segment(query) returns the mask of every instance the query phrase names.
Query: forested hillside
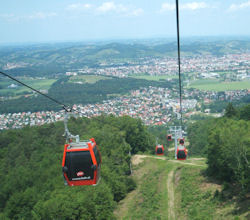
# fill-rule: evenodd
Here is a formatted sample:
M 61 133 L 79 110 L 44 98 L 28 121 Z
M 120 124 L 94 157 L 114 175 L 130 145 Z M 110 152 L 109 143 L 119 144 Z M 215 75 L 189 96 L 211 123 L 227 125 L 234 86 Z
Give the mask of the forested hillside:
M 200 155 L 208 157 L 208 165 L 207 174 L 222 182 L 227 183 L 226 187 L 233 188 L 244 197 L 250 192 L 250 168 L 249 164 L 250 158 L 250 104 L 239 108 L 234 108 L 233 104 L 228 104 L 224 117 L 217 119 L 210 119 L 197 122 L 189 126 L 188 131 L 188 137 L 190 142 L 189 151 L 190 155 Z
M 69 187 L 64 185 L 63 181 L 61 164 L 64 141 L 62 135 L 64 132 L 63 122 L 37 127 L 26 127 L 22 129 L 5 131 L 0 133 L 0 219 L 112 219 L 114 207 L 116 206 L 116 202 L 124 198 L 128 192 L 135 188 L 135 182 L 129 177 L 130 171 L 129 167 L 130 161 L 129 150 L 133 153 L 151 151 L 155 141 L 140 120 L 124 117 L 117 118 L 112 116 L 106 117 L 102 116 L 97 118 L 90 119 L 84 118 L 74 119 L 70 120 L 69 127 L 73 134 L 79 134 L 82 139 L 95 138 L 102 155 L 102 169 L 101 174 L 102 178 L 98 186 Z

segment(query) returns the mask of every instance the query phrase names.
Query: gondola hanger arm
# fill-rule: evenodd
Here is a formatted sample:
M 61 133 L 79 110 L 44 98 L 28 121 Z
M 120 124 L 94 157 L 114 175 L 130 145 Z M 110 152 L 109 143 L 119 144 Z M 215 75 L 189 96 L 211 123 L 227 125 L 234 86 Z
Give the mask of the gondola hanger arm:
M 69 130 L 68 127 L 68 121 L 70 118 L 72 116 L 76 118 L 76 115 L 71 111 L 69 111 L 65 109 L 64 118 L 64 125 L 65 131 L 63 135 L 64 136 L 65 136 L 67 141 L 70 141 L 70 139 L 75 139 L 75 142 L 77 143 L 81 142 L 80 141 L 79 135 L 72 135 Z

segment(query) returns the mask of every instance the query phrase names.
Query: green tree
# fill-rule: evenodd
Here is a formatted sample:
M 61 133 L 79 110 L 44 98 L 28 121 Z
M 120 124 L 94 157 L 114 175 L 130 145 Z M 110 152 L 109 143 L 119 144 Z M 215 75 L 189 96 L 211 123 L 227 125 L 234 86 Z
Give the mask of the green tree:
M 237 114 L 237 112 L 232 103 L 229 103 L 226 108 L 225 111 L 225 116 L 229 118 L 235 117 Z

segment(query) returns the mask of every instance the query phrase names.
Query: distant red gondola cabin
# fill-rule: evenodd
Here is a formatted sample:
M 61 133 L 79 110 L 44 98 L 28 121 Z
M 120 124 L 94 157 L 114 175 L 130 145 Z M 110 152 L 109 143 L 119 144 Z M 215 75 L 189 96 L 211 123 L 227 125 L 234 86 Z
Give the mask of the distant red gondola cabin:
M 172 141 L 172 135 L 170 133 L 168 136 L 167 134 L 167 139 L 168 141 Z
M 88 141 L 85 141 L 77 143 L 73 143 L 65 144 L 63 157 L 62 164 L 63 174 L 65 181 L 66 185 L 72 186 L 89 185 L 96 185 L 100 179 L 101 161 L 101 155 L 99 151 L 94 138 L 93 138 Z
M 182 139 L 179 139 L 179 144 L 184 145 L 184 138 L 180 138 Z
M 164 149 L 163 145 L 157 145 L 155 151 L 157 156 L 158 155 L 164 155 Z
M 179 146 L 177 149 L 177 160 L 186 160 L 187 154 L 187 149 L 183 146 Z

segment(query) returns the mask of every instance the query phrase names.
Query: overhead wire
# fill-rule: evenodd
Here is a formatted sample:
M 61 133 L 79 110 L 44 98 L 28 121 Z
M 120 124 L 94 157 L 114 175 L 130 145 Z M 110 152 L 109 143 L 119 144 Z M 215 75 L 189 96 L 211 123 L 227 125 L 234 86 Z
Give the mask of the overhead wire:
M 1 74 L 15 81 L 37 93 L 45 97 L 58 104 L 68 113 L 73 112 L 73 111 L 79 114 L 81 114 L 83 113 L 75 109 L 71 108 L 63 103 L 45 94 L 22 82 L 11 76 L 10 75 L 0 71 L 0 75 Z M 68 130 L 67 126 L 66 124 L 65 131 L 66 132 L 65 134 L 67 135 L 67 130 L 71 136 L 72 135 Z M 120 127 L 113 124 L 112 126 L 120 130 L 121 129 Z M 96 117 L 94 119 L 98 121 L 103 123 L 104 122 Z M 132 174 L 131 162 L 130 165 L 130 173 Z M 129 154 L 131 157 L 131 152 L 129 149 Z M 75 137 L 77 137 L 76 135 Z M 66 123 L 67 125 L 67 122 Z
M 65 104 L 61 102 L 56 99 L 49 96 L 30 86 L 26 84 L 12 76 L 11 76 L 8 74 L 1 71 L 0 70 L 0 74 L 1 74 L 22 85 L 43 96 L 49 99 L 62 107 L 65 111 L 69 113 L 70 112 L 74 112 L 79 114 L 83 114 L 82 112 L 75 109 L 73 107 L 71 108 L 67 105 L 65 105 Z M 96 120 L 103 123 L 103 121 L 98 119 L 96 116 L 95 119 Z M 115 127 L 120 129 L 120 127 L 113 125 Z
M 70 111 L 69 108 L 70 107 L 57 100 L 43 93 L 38 90 L 37 90 L 30 86 L 11 76 L 10 75 L 5 73 L 1 71 L 0 70 L 0 74 L 1 74 L 9 78 L 30 89 L 43 96 L 47 98 L 61 106 L 61 107 L 67 111 Z
M 176 15 L 177 31 L 177 43 L 178 59 L 178 67 L 179 83 L 179 91 L 180 107 L 180 111 L 181 119 L 180 117 L 181 123 L 181 127 L 183 123 L 182 112 L 182 92 L 181 75 L 181 68 L 180 51 L 180 41 L 179 24 L 179 4 L 178 0 L 176 0 Z

